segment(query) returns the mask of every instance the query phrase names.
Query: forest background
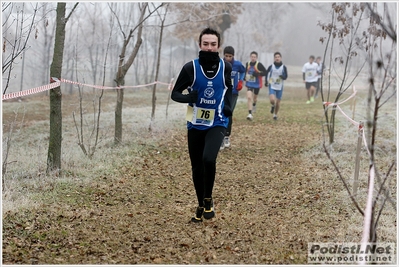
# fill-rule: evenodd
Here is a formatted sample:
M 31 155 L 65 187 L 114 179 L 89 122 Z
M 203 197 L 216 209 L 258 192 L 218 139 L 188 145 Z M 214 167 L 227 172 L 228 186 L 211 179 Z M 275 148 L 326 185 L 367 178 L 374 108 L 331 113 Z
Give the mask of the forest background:
M 198 36 L 201 29 L 209 25 L 213 26 L 213 18 L 222 15 L 225 9 L 229 11 L 224 27 L 221 52 L 224 46 L 231 45 L 236 49 L 235 58 L 245 63 L 249 58 L 249 53 L 256 50 L 259 54 L 259 61 L 266 65 L 272 64 L 272 54 L 277 51 L 282 52 L 284 63 L 288 65 L 301 66 L 308 61 L 309 55 L 322 56 L 325 47 L 319 40 L 325 34 L 317 22 L 329 20 L 330 3 L 325 2 L 303 3 L 290 2 L 218 3 L 216 7 L 205 1 L 203 8 L 198 4 L 186 4 L 171 3 L 166 15 L 164 33 L 162 43 L 159 80 L 167 82 L 177 75 L 184 63 L 196 57 L 198 53 Z M 66 26 L 66 31 L 63 68 L 63 78 L 71 81 L 84 80 L 88 84 L 102 84 L 104 58 L 109 39 L 110 39 L 105 80 L 105 85 L 113 86 L 123 42 L 123 36 L 136 26 L 139 13 L 138 3 L 108 2 L 81 2 L 71 15 Z M 54 35 L 55 31 L 56 2 L 39 3 L 29 2 L 15 2 L 13 8 L 3 9 L 3 35 L 12 36 L 15 32 L 10 25 L 17 19 L 24 20 L 24 30 L 31 26 L 31 18 L 35 14 L 34 29 L 26 44 L 26 49 L 16 62 L 7 92 L 29 89 L 49 83 L 49 69 L 53 54 Z M 126 77 L 125 85 L 137 85 L 151 83 L 154 78 L 160 29 L 159 16 L 153 14 L 144 21 L 143 42 L 129 73 Z M 75 2 L 67 2 L 67 12 L 73 8 Z M 15 19 L 8 19 L 8 12 L 14 12 Z M 71 92 L 73 85 L 68 85 L 65 92 Z M 127 55 L 134 47 L 127 47 Z M 6 82 L 3 78 L 3 89 Z M 6 52 L 9 48 L 5 43 Z

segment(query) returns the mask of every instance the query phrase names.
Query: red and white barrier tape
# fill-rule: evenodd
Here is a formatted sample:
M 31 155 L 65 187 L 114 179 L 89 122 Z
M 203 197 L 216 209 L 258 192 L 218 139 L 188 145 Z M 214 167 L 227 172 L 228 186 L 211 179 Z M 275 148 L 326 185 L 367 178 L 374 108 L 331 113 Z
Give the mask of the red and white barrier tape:
M 355 121 L 348 116 L 341 108 L 339 105 L 346 102 L 355 96 L 357 92 L 355 88 L 356 87 L 353 87 L 353 91 L 354 91 L 351 96 L 350 96 L 345 100 L 341 102 L 337 103 L 333 103 L 325 102 L 323 103 L 328 106 L 328 107 L 333 106 L 337 108 L 349 122 L 350 122 L 356 127 L 360 130 L 362 130 L 362 138 L 366 149 L 369 155 L 371 155 L 371 152 L 370 152 L 368 147 L 364 130 L 360 123 Z
M 343 101 L 337 103 L 327 102 L 323 102 L 324 105 L 327 106 L 327 107 L 340 105 L 346 102 L 355 96 L 357 92 L 355 86 L 353 86 L 353 92 L 348 98 Z
M 87 84 L 82 83 L 68 80 L 62 78 L 60 79 L 53 77 L 50 79 L 51 83 L 50 84 L 30 89 L 18 92 L 15 92 L 2 95 L 2 100 L 6 100 L 25 96 L 35 94 L 41 92 L 47 91 L 60 86 L 61 83 L 68 83 L 72 84 L 85 86 L 103 90 L 112 89 L 138 88 L 158 84 L 168 85 L 168 89 L 171 90 L 172 88 L 172 84 L 173 78 L 170 83 L 168 83 L 156 81 L 148 84 L 132 86 L 123 86 L 115 87 L 103 86 Z
M 370 236 L 370 232 L 373 203 L 374 178 L 375 176 L 374 164 L 372 164 L 370 168 L 370 176 L 368 192 L 367 201 L 365 210 L 364 215 L 364 226 L 362 238 L 361 243 L 361 251 L 367 251 L 366 248 L 369 241 Z M 363 257 L 359 264 L 365 265 L 365 257 Z
M 373 196 L 375 177 L 375 173 L 374 164 L 372 164 L 369 171 L 369 177 L 370 177 L 369 181 L 366 206 L 364 214 L 364 224 L 362 237 L 361 244 L 361 251 L 366 251 L 366 247 L 368 243 L 370 236 L 371 219 L 372 215 Z M 355 96 L 357 91 L 353 86 L 354 91 L 352 95 L 345 100 L 339 103 L 335 103 L 323 102 L 328 107 L 332 106 L 337 108 L 344 116 L 347 120 L 351 122 L 355 126 L 357 126 L 358 130 L 362 132 L 362 137 L 364 145 L 370 157 L 371 153 L 368 147 L 366 138 L 364 128 L 361 123 L 357 122 L 353 120 L 346 114 L 342 110 L 339 105 L 347 101 Z M 358 262 L 362 265 L 366 264 L 364 256 L 362 260 Z
M 6 100 L 20 97 L 46 91 L 60 86 L 60 82 L 59 81 L 50 84 L 34 88 L 18 92 L 16 92 L 5 94 L 2 96 L 2 100 Z

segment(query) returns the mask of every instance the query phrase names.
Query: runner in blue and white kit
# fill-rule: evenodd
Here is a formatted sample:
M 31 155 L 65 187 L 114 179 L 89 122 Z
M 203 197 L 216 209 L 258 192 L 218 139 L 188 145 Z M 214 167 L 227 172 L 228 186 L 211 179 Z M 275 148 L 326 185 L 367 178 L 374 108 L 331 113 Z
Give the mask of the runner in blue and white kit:
M 228 123 L 228 117 L 232 115 L 231 107 L 232 95 L 231 77 L 232 65 L 219 57 L 218 50 L 220 46 L 220 35 L 215 29 L 207 28 L 201 32 L 199 39 L 199 57 L 185 64 L 182 69 L 177 79 L 171 95 L 172 100 L 182 103 L 188 103 L 186 116 L 188 133 L 188 148 L 191 164 L 193 181 L 198 202 L 195 216 L 190 220 L 194 222 L 201 222 L 202 218 L 209 219 L 213 218 L 215 215 L 212 195 L 216 172 L 216 161 L 221 142 L 223 141 Z M 190 92 L 187 94 L 182 94 L 186 89 Z
M 282 57 L 280 52 L 274 52 L 274 63 L 269 66 L 266 72 L 266 79 L 265 86 L 267 86 L 269 90 L 269 99 L 272 106 L 271 107 L 270 111 L 273 115 L 273 119 L 277 121 L 277 115 L 280 108 L 280 103 L 282 98 L 284 86 L 284 80 L 286 80 L 288 76 L 287 70 L 286 66 L 282 64 Z

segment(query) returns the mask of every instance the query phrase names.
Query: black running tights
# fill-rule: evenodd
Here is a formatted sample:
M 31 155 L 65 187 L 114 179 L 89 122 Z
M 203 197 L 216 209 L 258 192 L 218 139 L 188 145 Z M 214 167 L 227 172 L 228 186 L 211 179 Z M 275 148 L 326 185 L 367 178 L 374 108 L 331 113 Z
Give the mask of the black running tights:
M 214 127 L 207 130 L 200 130 L 192 129 L 188 130 L 188 147 L 192 170 L 192 177 L 198 201 L 198 205 L 202 208 L 204 198 L 211 198 L 215 179 L 216 169 L 216 161 L 220 146 L 226 132 L 226 128 L 217 126 L 219 127 Z

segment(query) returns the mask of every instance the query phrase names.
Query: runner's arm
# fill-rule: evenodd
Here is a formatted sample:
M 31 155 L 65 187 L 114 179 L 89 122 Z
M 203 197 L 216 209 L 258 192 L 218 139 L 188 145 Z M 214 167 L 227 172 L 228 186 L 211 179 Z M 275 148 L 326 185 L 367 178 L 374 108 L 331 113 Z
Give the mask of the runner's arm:
M 240 73 L 239 76 L 239 80 L 244 80 L 245 78 L 246 70 L 245 66 L 241 63 L 239 66 L 239 68 L 238 72 Z
M 226 64 L 225 65 L 225 70 L 224 75 L 225 81 L 227 88 L 227 90 L 224 97 L 224 105 L 223 112 L 225 116 L 230 117 L 232 114 L 232 104 L 231 106 L 232 100 L 232 90 L 231 77 L 232 67 L 230 63 Z
M 263 64 L 259 62 L 258 65 L 258 70 L 260 71 L 259 75 L 261 76 L 265 76 L 267 75 L 267 71 Z
M 269 65 L 268 69 L 267 67 L 265 78 L 266 76 L 265 82 L 265 86 L 268 87 L 269 86 L 268 81 L 268 74 L 271 70 L 272 65 Z
M 284 64 L 283 69 L 282 79 L 285 80 L 288 78 L 288 74 L 286 66 Z
M 189 94 L 183 94 L 184 89 L 185 90 L 192 85 L 194 78 L 194 73 L 193 62 L 187 62 L 183 67 L 177 79 L 171 94 L 171 99 L 177 102 L 182 103 L 192 103 L 192 99 Z

